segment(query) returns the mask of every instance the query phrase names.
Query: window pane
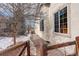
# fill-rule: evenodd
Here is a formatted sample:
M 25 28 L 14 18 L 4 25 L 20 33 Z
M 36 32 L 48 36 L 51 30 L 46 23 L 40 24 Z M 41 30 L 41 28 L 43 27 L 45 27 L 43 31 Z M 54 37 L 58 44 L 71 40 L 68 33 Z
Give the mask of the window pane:
M 65 18 L 64 21 L 64 23 L 67 23 L 67 18 Z
M 63 23 L 60 23 L 60 28 L 63 28 Z
M 61 10 L 60 11 L 60 32 L 63 33 L 67 33 L 67 7 L 66 7 Z
M 60 32 L 63 33 L 63 29 L 61 28 L 60 27 Z
M 64 23 L 64 27 L 62 28 L 67 28 L 67 23 Z
M 64 33 L 67 33 L 67 29 L 64 29 Z

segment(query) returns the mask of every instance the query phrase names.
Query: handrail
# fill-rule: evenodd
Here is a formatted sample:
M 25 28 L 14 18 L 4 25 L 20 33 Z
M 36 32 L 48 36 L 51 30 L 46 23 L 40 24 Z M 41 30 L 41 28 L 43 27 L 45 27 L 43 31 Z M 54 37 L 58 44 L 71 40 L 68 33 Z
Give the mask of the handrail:
M 7 55 L 8 53 L 13 51 L 19 48 L 21 48 L 21 52 L 20 50 L 19 53 L 20 57 L 21 55 L 24 51 L 23 50 L 25 50 L 26 47 L 28 47 L 28 42 L 26 41 L 27 42 L 23 42 L 17 43 L 17 44 L 7 48 L 7 49 L 0 51 L 0 55 Z M 25 47 L 23 49 L 21 47 Z M 11 54 L 12 53 L 8 54 L 11 55 Z M 28 52 L 27 51 L 27 53 L 28 53 Z M 15 52 L 15 54 L 16 54 L 16 53 Z
M 62 43 L 59 44 L 53 45 L 47 47 L 47 50 L 55 49 L 67 46 L 74 45 L 77 43 L 74 41 L 70 42 Z
M 59 48 L 68 46 L 73 45 L 75 45 L 77 43 L 75 41 L 69 42 L 58 44 L 49 46 L 45 45 L 43 46 L 47 48 L 44 48 L 43 52 L 44 56 L 47 56 L 47 51 Z
M 46 56 L 47 56 L 48 53 L 46 53 L 50 50 L 56 49 L 59 48 L 68 46 L 72 45 L 76 45 L 76 41 L 73 41 L 62 43 L 54 45 L 48 46 L 48 44 L 46 44 L 46 41 L 38 36 L 38 35 L 35 34 L 31 36 L 33 37 L 31 38 L 36 48 L 36 51 L 37 55 Z M 74 55 L 73 53 L 72 55 Z M 41 43 L 41 44 L 40 45 L 40 43 Z

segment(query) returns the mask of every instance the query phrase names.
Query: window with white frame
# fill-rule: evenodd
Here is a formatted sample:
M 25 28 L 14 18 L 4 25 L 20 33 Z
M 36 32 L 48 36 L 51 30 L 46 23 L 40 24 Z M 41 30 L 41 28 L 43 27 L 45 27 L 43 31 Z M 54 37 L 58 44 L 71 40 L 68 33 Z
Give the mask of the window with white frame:
M 54 30 L 55 32 L 64 33 L 68 33 L 68 28 L 67 24 L 68 26 L 67 21 L 67 7 L 63 8 L 63 9 L 59 11 L 54 14 L 54 23 L 55 27 L 54 25 Z

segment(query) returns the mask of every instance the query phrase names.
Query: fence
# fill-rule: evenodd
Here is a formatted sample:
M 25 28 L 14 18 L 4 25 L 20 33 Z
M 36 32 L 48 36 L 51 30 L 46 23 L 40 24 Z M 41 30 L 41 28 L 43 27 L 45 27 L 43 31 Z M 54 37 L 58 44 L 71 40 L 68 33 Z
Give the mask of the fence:
M 65 47 L 73 45 L 77 46 L 74 48 L 76 49 L 76 53 L 71 55 L 72 56 L 78 55 L 77 56 L 79 55 L 79 37 L 76 37 L 76 40 L 71 42 L 67 42 L 59 44 L 48 46 L 43 39 L 39 38 L 40 37 L 36 38 L 38 36 L 35 37 L 36 36 L 32 36 L 35 38 L 31 38 L 34 39 L 32 41 L 34 42 L 36 49 L 37 56 L 47 56 L 49 54 L 47 52 L 50 50 L 57 49 L 58 48 Z M 1 51 L 0 54 L 2 56 L 26 56 L 25 53 L 27 53 L 27 56 L 30 56 L 30 41 L 25 41 L 27 42 L 22 42 L 17 44 L 10 47 L 5 50 Z M 36 39 L 37 39 L 37 40 L 36 41 Z
M 75 41 L 63 43 L 54 45 L 48 46 L 44 44 L 43 47 L 44 45 L 43 50 L 43 56 L 47 56 L 47 54 L 48 56 L 47 51 L 59 48 L 63 47 L 72 46 L 70 45 L 75 45 L 76 53 L 71 55 L 72 56 L 76 56 L 74 55 L 78 56 L 79 54 L 79 36 L 78 38 L 77 36 Z
M 17 43 L 17 44 L 10 47 L 0 52 L 0 56 L 22 56 L 23 55 L 24 56 L 26 52 L 28 57 L 29 55 L 30 57 L 30 42 L 28 40 L 27 42 L 23 42 Z M 27 49 L 27 53 L 26 51 Z

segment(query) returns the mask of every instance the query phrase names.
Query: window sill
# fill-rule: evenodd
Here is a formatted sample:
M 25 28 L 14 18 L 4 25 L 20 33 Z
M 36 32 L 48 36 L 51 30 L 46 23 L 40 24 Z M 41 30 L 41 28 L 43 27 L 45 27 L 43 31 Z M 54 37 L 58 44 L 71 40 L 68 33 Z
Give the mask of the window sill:
M 67 34 L 63 33 L 54 32 L 55 35 L 67 37 L 71 38 L 71 36 L 68 32 Z

